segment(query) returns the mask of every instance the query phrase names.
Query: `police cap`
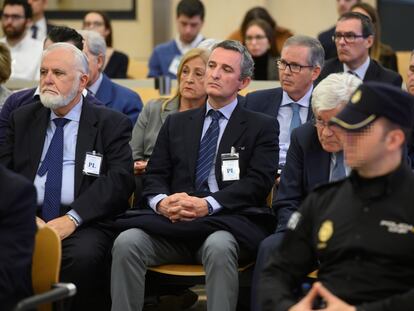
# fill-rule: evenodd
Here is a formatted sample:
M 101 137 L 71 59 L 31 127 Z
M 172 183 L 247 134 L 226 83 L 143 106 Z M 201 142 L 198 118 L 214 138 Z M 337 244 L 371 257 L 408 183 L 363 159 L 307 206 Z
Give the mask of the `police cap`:
M 379 117 L 383 117 L 399 125 L 404 128 L 411 128 L 413 125 L 414 97 L 401 89 L 387 84 L 376 82 L 365 82 L 358 87 L 345 107 L 336 117 L 331 118 L 330 125 L 336 125 L 348 131 L 357 131 L 366 127 Z

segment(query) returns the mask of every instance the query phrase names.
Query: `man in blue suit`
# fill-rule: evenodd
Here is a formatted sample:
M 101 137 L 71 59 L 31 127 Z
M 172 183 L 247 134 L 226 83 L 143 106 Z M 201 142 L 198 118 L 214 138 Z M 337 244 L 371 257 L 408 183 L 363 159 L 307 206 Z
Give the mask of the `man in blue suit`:
M 296 211 L 309 192 L 317 185 L 340 179 L 349 173 L 349 169 L 344 164 L 341 141 L 337 135 L 327 124 L 331 117 L 336 115 L 348 101 L 351 95 L 363 81 L 350 74 L 341 73 L 339 74 L 332 74 L 322 81 L 314 90 L 312 96 L 312 107 L 315 119 L 293 130 L 289 149 L 287 153 L 286 163 L 281 176 L 277 197 L 273 207 L 276 214 L 278 223 L 276 232 L 265 239 L 261 244 L 256 262 L 253 283 L 252 310 L 260 310 L 257 299 L 257 283 L 264 265 L 268 257 L 279 245 L 284 235 L 287 223 L 292 213 Z
M 118 111 L 128 116 L 132 123 L 134 125 L 142 108 L 143 104 L 141 99 L 138 94 L 127 88 L 113 82 L 102 72 L 104 67 L 105 62 L 106 44 L 104 38 L 94 31 L 83 30 L 78 32 L 85 38 L 84 47 L 84 51 L 88 58 L 89 66 L 89 73 L 90 79 L 87 86 L 89 91 L 93 93 L 96 98 L 108 107 Z
M 313 83 L 318 77 L 324 62 L 324 52 L 322 47 L 318 40 L 305 36 L 293 36 L 286 40 L 281 52 L 281 58 L 278 62 L 279 72 L 281 87 L 272 89 L 258 91 L 247 94 L 246 99 L 246 108 L 255 111 L 264 113 L 276 118 L 280 128 L 279 139 L 280 154 L 279 155 L 279 167 L 282 168 L 285 163 L 287 150 L 289 146 L 291 130 L 310 119 L 312 115 L 310 107 L 310 101 L 313 88 Z
M 176 38 L 158 45 L 154 49 L 149 60 L 149 70 L 148 77 L 168 76 L 171 78 L 176 79 L 176 75 L 181 58 L 189 49 L 197 47 L 200 42 L 204 40 L 204 38 L 200 32 L 204 22 L 204 16 L 205 12 L 203 3 L 199 0 L 181 0 L 177 6 L 176 14 L 177 30 L 178 34 Z

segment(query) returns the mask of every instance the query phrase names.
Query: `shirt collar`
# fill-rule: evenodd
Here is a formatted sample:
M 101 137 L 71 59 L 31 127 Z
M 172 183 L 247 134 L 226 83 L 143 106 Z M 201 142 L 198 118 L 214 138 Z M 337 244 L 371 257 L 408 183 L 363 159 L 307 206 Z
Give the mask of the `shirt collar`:
M 198 46 L 201 41 L 203 41 L 204 37 L 199 33 L 191 43 L 187 44 L 181 41 L 178 33 L 175 39 L 176 44 L 181 53 L 184 54 L 189 50 Z
M 68 120 L 79 122 L 82 110 L 83 100 L 83 96 L 80 96 L 80 98 L 78 102 L 64 117 L 66 119 L 70 119 Z M 58 117 L 51 109 L 50 119 L 53 120 L 60 117 Z
M 97 95 L 95 94 L 97 93 L 100 86 L 103 78 L 103 74 L 101 73 L 100 72 L 98 79 L 88 88 L 91 93 L 92 91 L 93 95 Z
M 368 56 L 366 60 L 361 66 L 354 70 L 351 70 L 344 62 L 343 64 L 344 72 L 352 71 L 353 72 L 362 80 L 363 80 L 368 69 L 370 62 L 370 57 Z
M 43 18 L 39 20 L 35 23 L 33 24 L 36 25 L 38 28 L 38 30 L 42 30 L 41 31 L 46 33 L 47 28 L 47 24 L 46 19 L 44 16 Z
M 290 104 L 290 103 L 294 102 L 298 103 L 301 107 L 309 107 L 310 99 L 313 89 L 313 83 L 305 94 L 299 101 L 295 101 L 292 99 L 290 97 L 287 92 L 283 91 L 281 106 L 285 106 Z
M 219 109 L 218 109 L 227 120 L 229 120 L 233 112 L 236 107 L 238 102 L 237 98 L 235 98 L 232 102 L 223 107 Z M 210 110 L 214 108 L 212 108 L 207 99 L 206 110 L 206 116 Z

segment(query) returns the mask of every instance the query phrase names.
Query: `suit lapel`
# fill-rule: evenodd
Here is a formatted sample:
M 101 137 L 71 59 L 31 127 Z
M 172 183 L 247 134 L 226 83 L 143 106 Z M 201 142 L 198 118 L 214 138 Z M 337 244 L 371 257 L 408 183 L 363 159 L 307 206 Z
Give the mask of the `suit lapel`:
M 282 88 L 278 88 L 278 92 L 276 94 L 275 98 L 271 98 L 270 101 L 271 102 L 275 102 L 274 108 L 275 110 L 273 114 L 274 118 L 278 119 L 277 118 L 278 116 L 278 112 L 280 108 L 282 102 L 283 96 L 283 90 Z
M 315 185 L 327 182 L 329 181 L 330 163 L 330 155 L 328 152 L 324 151 L 319 141 L 317 134 L 316 128 L 313 128 L 313 136 L 312 140 L 314 141 L 313 147 L 309 153 L 308 157 L 308 161 L 304 164 L 307 165 L 308 175 L 308 185 Z M 307 189 L 310 191 L 311 189 Z
M 378 70 L 378 68 L 373 60 L 370 60 L 370 63 L 364 77 L 364 81 L 368 81 L 377 80 Z
M 45 140 L 47 128 L 49 124 L 50 116 L 50 109 L 44 108 L 41 103 L 38 103 L 40 109 L 37 110 L 33 119 L 28 127 L 29 131 L 29 142 L 30 164 L 30 171 L 31 173 L 30 180 L 34 180 L 40 162 Z
M 216 156 L 215 174 L 217 182 L 220 186 L 222 180 L 221 165 L 221 154 L 226 153 L 230 153 L 232 147 L 245 147 L 243 146 L 236 146 L 235 142 L 236 143 L 239 137 L 243 135 L 247 127 L 247 120 L 245 116 L 244 111 L 238 103 L 231 116 L 223 133 Z
M 75 197 L 78 197 L 84 175 L 82 174 L 83 168 L 86 152 L 93 152 L 97 133 L 97 129 L 96 124 L 98 121 L 90 106 L 89 107 L 90 103 L 84 99 L 83 101 L 81 117 L 80 118 L 77 140 L 75 160 Z
M 111 108 L 112 102 L 112 96 L 111 96 L 113 92 L 112 89 L 111 81 L 103 74 L 103 76 L 101 84 L 95 96 L 98 100 L 105 104 L 105 106 L 110 106 Z
M 206 110 L 206 105 L 204 105 L 203 108 L 195 109 L 190 115 L 187 122 L 183 127 L 186 145 L 186 152 L 188 159 L 188 163 L 189 175 L 192 180 L 191 184 L 195 184 L 196 163 L 198 158 L 198 154 L 199 148 L 205 116 Z

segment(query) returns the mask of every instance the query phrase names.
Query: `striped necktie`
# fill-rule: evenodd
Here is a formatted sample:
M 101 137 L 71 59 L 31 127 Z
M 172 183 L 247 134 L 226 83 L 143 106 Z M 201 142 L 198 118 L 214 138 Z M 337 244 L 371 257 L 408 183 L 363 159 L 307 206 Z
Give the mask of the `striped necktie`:
M 222 112 L 211 109 L 208 113 L 211 118 L 211 122 L 209 126 L 200 143 L 199 153 L 198 155 L 196 171 L 195 187 L 196 191 L 209 191 L 208 184 L 207 185 L 208 178 L 213 162 L 216 151 L 217 143 L 219 135 L 220 128 L 219 127 L 219 120 L 222 116 Z

